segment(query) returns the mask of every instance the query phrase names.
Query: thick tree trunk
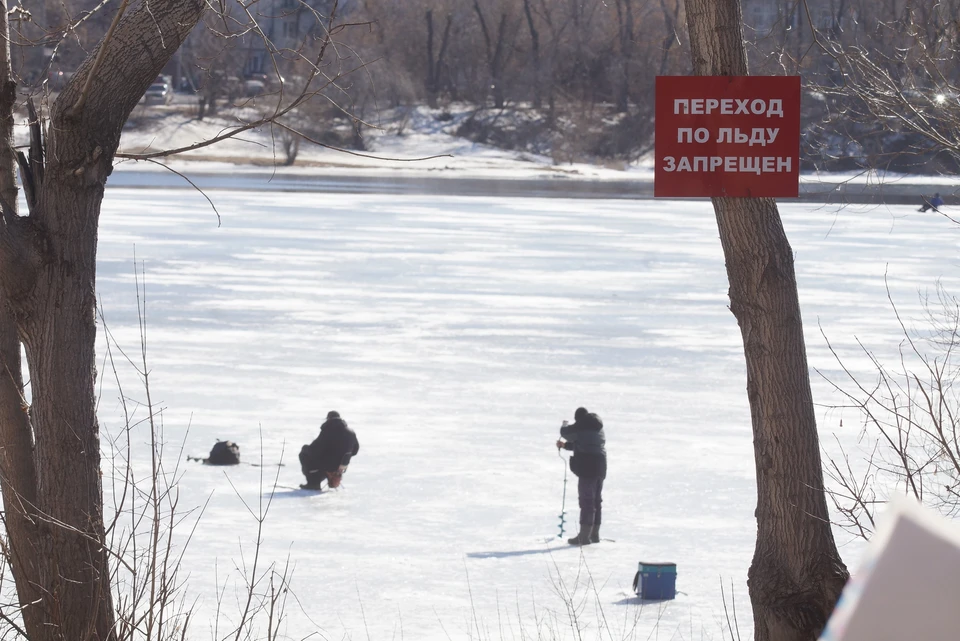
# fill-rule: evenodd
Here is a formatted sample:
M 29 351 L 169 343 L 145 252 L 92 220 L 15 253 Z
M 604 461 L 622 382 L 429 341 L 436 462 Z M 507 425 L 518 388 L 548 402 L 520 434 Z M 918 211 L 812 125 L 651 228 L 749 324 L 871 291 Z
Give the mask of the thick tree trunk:
M 0 328 L 13 317 L 27 356 L 31 377 L 32 405 L 30 411 L 36 450 L 31 454 L 28 438 L 4 425 L 1 437 L 5 461 L 35 460 L 36 468 L 35 496 L 38 515 L 36 531 L 23 534 L 24 542 L 11 540 L 14 548 L 30 556 L 15 572 L 27 572 L 27 577 L 16 576 L 17 585 L 34 585 L 42 596 L 42 622 L 25 621 L 29 637 L 35 641 L 71 638 L 98 640 L 114 638 L 114 614 L 104 532 L 98 425 L 95 400 L 95 286 L 98 221 L 102 198 L 123 124 L 141 96 L 198 21 L 203 7 L 202 0 L 172 0 L 162 3 L 143 3 L 121 20 L 111 38 L 100 43 L 53 105 L 45 155 L 49 163 L 26 178 L 35 184 L 29 217 L 6 216 L 0 239 L 0 280 L 9 303 Z M 21 404 L 0 388 L 0 419 L 13 417 Z M 2 478 L 5 499 L 8 492 L 8 478 Z M 24 496 L 30 489 L 12 487 Z
M 36 476 L 33 457 L 33 438 L 23 392 L 20 343 L 13 317 L 10 313 L 6 294 L 0 292 L 0 380 L 0 440 L 4 445 L 0 450 L 0 483 L 5 511 L 4 524 L 7 536 L 9 555 L 24 625 L 28 630 L 40 627 L 44 620 L 42 595 L 30 578 L 37 575 L 36 559 L 39 553 L 35 523 L 36 487 Z
M 68 200 L 72 215 L 45 217 L 49 255 L 36 280 L 29 313 L 20 325 L 31 374 L 32 405 L 31 417 L 36 427 L 38 498 L 46 517 L 41 524 L 41 581 L 51 613 L 52 623 L 63 631 L 83 622 L 83 632 L 92 632 L 95 639 L 111 638 L 114 618 L 104 538 L 100 468 L 99 430 L 95 409 L 95 274 L 97 223 L 104 185 L 94 183 L 78 189 L 74 177 L 68 177 L 62 167 L 50 166 L 45 179 L 63 188 L 42 190 L 39 205 L 60 210 Z
M 747 387 L 753 427 L 758 499 L 756 514 L 758 531 L 755 552 L 748 579 L 757 641 L 814 641 L 822 631 L 848 576 L 834 543 L 823 485 L 822 469 L 792 253 L 774 199 L 713 198 L 730 284 L 731 310 L 740 324 L 747 366 Z M 741 29 L 742 21 L 739 0 L 687 0 L 686 7 L 695 75 L 747 75 Z
M 13 572 L 24 625 L 28 629 L 35 629 L 42 624 L 41 595 L 35 584 L 27 580 L 36 574 L 33 560 L 37 557 L 35 524 L 36 478 L 33 455 L 33 438 L 25 399 L 21 361 L 21 347 L 14 320 L 6 293 L 0 288 L 0 444 L 0 485 L 4 506 L 4 524 L 7 534 L 9 559 Z M 16 99 L 16 84 L 11 73 L 7 3 L 0 1 L 0 35 L 3 39 L 0 52 L 0 197 L 7 214 L 4 223 L 14 224 L 17 203 L 16 164 L 13 142 L 13 111 Z
M 756 546 L 748 583 L 753 608 L 756 641 L 813 641 L 819 636 L 848 576 L 836 549 L 824 494 L 819 444 L 808 371 L 792 253 L 773 199 L 715 199 L 714 204 L 730 282 L 730 306 L 741 328 L 747 365 L 747 389 L 753 428 L 758 497 Z

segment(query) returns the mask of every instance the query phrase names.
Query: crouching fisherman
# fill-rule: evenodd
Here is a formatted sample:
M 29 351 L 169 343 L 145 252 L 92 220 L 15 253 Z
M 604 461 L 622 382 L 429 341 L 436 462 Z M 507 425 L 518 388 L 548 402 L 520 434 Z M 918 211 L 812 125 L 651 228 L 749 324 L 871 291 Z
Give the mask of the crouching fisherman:
M 581 407 L 575 411 L 575 421 L 572 425 L 565 421 L 560 429 L 561 438 L 556 443 L 557 447 L 573 451 L 573 455 L 570 459 L 570 469 L 578 478 L 578 489 L 580 513 L 580 533 L 567 541 L 572 545 L 586 545 L 600 542 L 599 532 L 601 521 L 602 491 L 607 469 L 603 424 L 599 416 Z
M 337 411 L 330 411 L 327 415 L 327 420 L 322 424 L 319 436 L 311 444 L 302 446 L 299 456 L 302 471 L 307 481 L 300 488 L 320 490 L 323 480 L 327 481 L 329 487 L 334 488 L 338 487 L 350 461 L 359 452 L 359 444 L 355 433 L 340 416 Z

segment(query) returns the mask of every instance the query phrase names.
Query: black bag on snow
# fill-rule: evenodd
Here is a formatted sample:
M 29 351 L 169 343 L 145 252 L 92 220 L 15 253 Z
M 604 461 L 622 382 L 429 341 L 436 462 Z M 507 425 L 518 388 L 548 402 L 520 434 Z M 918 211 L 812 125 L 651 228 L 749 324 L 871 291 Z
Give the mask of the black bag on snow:
M 238 445 L 231 441 L 222 441 L 218 440 L 211 450 L 208 458 L 203 460 L 203 464 L 216 465 L 236 465 L 240 463 L 240 449 Z

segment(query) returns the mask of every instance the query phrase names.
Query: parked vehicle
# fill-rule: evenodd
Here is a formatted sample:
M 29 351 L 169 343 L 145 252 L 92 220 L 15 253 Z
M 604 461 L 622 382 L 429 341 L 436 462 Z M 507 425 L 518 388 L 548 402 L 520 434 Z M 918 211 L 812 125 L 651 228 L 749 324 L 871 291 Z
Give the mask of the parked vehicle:
M 243 86 L 244 91 L 243 94 L 247 97 L 253 97 L 264 93 L 266 87 L 263 81 L 256 79 L 249 79 L 244 81 Z
M 166 82 L 154 82 L 146 91 L 144 95 L 144 100 L 145 104 L 171 104 L 173 97 L 173 92 L 170 84 Z

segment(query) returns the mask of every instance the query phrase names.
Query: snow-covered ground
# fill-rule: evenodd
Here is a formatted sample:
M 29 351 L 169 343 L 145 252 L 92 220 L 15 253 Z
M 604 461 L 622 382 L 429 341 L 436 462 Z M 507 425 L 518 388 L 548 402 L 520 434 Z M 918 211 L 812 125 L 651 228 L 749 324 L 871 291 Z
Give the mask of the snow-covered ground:
M 300 147 L 294 167 L 277 167 L 283 174 L 367 175 L 371 173 L 394 176 L 427 175 L 448 177 L 481 176 L 501 179 L 544 178 L 586 178 L 592 180 L 651 179 L 651 167 L 644 162 L 624 172 L 622 163 L 615 163 L 618 169 L 583 163 L 555 164 L 550 158 L 537 154 L 499 149 L 454 136 L 458 125 L 472 111 L 466 104 L 451 108 L 450 120 L 438 120 L 441 110 L 423 108 L 385 110 L 371 122 L 376 127 L 364 129 L 365 152 L 340 151 L 304 142 Z M 238 124 L 237 118 L 221 117 L 199 121 L 180 107 L 160 109 L 148 107 L 138 126 L 124 129 L 120 152 L 133 153 L 184 148 L 225 133 Z M 178 167 L 196 161 L 216 161 L 227 162 L 243 171 L 258 171 L 283 164 L 282 130 L 265 126 L 210 146 L 198 148 L 181 155 L 172 164 Z M 257 115 L 248 111 L 244 116 L 252 120 Z M 137 163 L 137 169 L 143 169 L 143 163 Z
M 213 146 L 200 147 L 171 159 L 158 159 L 165 165 L 179 170 L 192 167 L 194 171 L 202 171 L 198 165 L 212 169 L 211 162 L 222 163 L 224 168 L 239 174 L 263 173 L 265 168 L 281 176 L 375 176 L 381 178 L 424 176 L 440 178 L 495 178 L 502 181 L 537 179 L 556 182 L 583 181 L 651 182 L 653 178 L 653 158 L 649 156 L 637 162 L 608 161 L 605 166 L 581 162 L 558 162 L 547 156 L 520 151 L 503 150 L 455 136 L 458 126 L 474 109 L 468 104 L 455 104 L 443 109 L 420 107 L 383 110 L 371 120 L 372 128 L 365 129 L 364 138 L 367 150 L 360 152 L 343 152 L 303 142 L 293 166 L 283 166 L 284 156 L 280 130 L 268 126 L 247 131 Z M 120 151 L 132 153 L 186 148 L 229 132 L 240 121 L 225 116 L 199 121 L 182 104 L 174 107 L 139 107 L 132 120 L 141 124 L 124 130 Z M 842 174 L 807 174 L 800 177 L 803 189 L 814 192 L 829 191 L 820 185 L 909 191 L 918 195 L 931 186 L 952 194 L 960 185 L 960 178 L 947 176 L 916 176 L 870 171 L 858 171 Z M 161 166 L 142 162 L 118 164 L 118 170 L 164 171 Z M 27 130 L 21 126 L 20 139 L 24 139 Z M 256 115 L 250 112 L 243 115 L 250 119 Z
M 728 308 L 726 273 L 709 202 L 335 193 L 301 190 L 208 188 L 221 220 L 202 195 L 190 188 L 151 187 L 158 174 L 142 172 L 107 190 L 101 223 L 98 287 L 108 328 L 129 354 L 139 346 L 134 260 L 143 264 L 152 398 L 162 407 L 168 461 L 206 453 L 218 437 L 238 441 L 245 462 L 284 463 L 265 525 L 261 560 L 292 563 L 292 591 L 283 628 L 285 638 L 364 639 L 464 639 L 581 638 L 572 628 L 584 626 L 583 638 L 721 639 L 727 624 L 721 592 L 734 599 L 741 638 L 753 634 L 745 583 L 755 537 L 752 441 L 739 330 Z M 870 372 L 856 339 L 883 355 L 893 355 L 900 337 L 885 286 L 908 319 L 920 317 L 918 293 L 941 282 L 957 292 L 955 225 L 907 206 L 830 208 L 782 203 L 781 212 L 795 253 L 811 366 L 838 375 L 821 330 L 855 371 Z M 181 462 L 180 510 L 207 504 L 185 555 L 190 598 L 199 598 L 193 638 L 207 636 L 220 585 L 229 584 L 221 611 L 235 619 L 234 565 L 250 564 L 257 523 L 246 508 L 271 495 L 272 475 L 252 466 L 221 469 Z M 604 542 L 580 551 L 556 539 L 566 469 L 554 445 L 560 424 L 581 404 L 602 415 L 607 428 L 610 471 L 604 494 Z M 315 496 L 290 489 L 301 481 L 295 455 L 331 409 L 339 410 L 358 434 L 362 448 L 339 490 Z M 638 561 L 671 561 L 678 565 L 677 600 L 641 604 L 630 588 Z M 823 408 L 819 414 L 822 439 L 829 450 L 834 432 L 848 445 L 857 439 L 857 416 Z M 102 362 L 101 422 L 106 434 L 120 434 L 119 404 L 109 368 Z M 565 502 L 568 537 L 577 520 L 575 476 L 569 475 Z M 144 426 L 135 428 L 140 477 L 147 465 Z M 845 559 L 854 569 L 860 547 L 838 532 Z M 142 399 L 130 367 L 119 365 L 127 395 Z M 813 376 L 816 401 L 836 402 L 826 383 Z

